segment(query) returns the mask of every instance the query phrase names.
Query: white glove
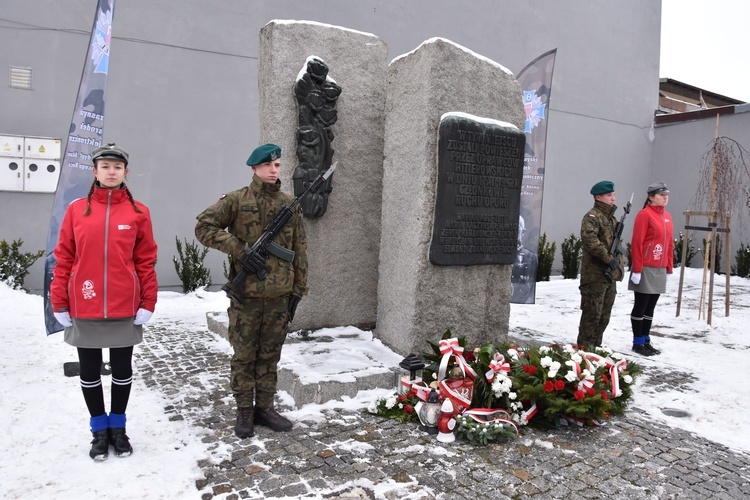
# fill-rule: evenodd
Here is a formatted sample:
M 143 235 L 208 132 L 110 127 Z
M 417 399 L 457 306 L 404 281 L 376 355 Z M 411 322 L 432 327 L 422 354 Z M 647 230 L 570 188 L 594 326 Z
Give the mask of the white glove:
M 72 321 L 69 312 L 66 311 L 62 312 L 53 312 L 55 318 L 58 323 L 65 327 L 72 327 Z
M 630 278 L 633 283 L 637 285 L 638 284 L 640 283 L 641 277 L 641 273 L 632 273 Z
M 152 312 L 142 308 L 139 308 L 135 317 L 134 322 L 135 325 L 142 325 L 148 322 L 152 316 Z

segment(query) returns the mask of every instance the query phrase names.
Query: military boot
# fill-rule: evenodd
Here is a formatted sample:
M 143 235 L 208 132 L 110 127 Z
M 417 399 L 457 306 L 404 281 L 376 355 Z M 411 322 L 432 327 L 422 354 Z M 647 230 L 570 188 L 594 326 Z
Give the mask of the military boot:
M 255 411 L 254 423 L 265 426 L 277 432 L 282 431 L 287 431 L 291 429 L 293 425 L 291 421 L 280 415 L 273 407 L 263 408 L 258 407 Z
M 253 407 L 238 407 L 236 418 L 235 433 L 238 437 L 243 438 L 252 437 L 254 434 L 254 412 Z

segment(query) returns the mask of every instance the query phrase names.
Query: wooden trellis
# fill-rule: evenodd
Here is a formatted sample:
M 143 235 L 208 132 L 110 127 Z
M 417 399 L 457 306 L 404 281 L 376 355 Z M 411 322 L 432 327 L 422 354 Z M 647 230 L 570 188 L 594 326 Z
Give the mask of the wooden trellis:
M 731 215 L 728 211 L 723 215 L 727 227 L 718 227 L 719 213 L 715 211 L 685 211 L 685 233 L 683 239 L 682 259 L 680 269 L 680 276 L 676 309 L 676 316 L 680 316 L 681 303 L 687 252 L 688 254 L 689 230 L 707 231 L 707 236 L 705 240 L 703 274 L 698 319 L 703 315 L 706 293 L 706 275 L 710 272 L 709 277 L 707 310 L 706 317 L 707 323 L 711 326 L 713 303 L 713 289 L 715 272 L 716 250 L 717 245 L 715 244 L 717 233 L 726 233 L 725 246 L 726 256 L 725 265 L 730 266 L 731 262 L 730 225 Z M 730 273 L 728 268 L 725 274 L 725 316 L 729 316 L 730 292 Z M 694 226 L 690 224 L 690 216 L 700 216 L 709 218 L 707 226 Z

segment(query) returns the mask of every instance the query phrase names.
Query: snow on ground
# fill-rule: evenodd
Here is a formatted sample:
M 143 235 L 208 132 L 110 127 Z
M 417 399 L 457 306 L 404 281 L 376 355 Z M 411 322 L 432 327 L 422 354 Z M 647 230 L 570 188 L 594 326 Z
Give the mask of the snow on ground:
M 184 421 L 169 421 L 162 408 L 168 403 L 161 394 L 146 387 L 136 374 L 128 415 L 128 432 L 137 451 L 132 457 L 97 463 L 88 458 L 90 435 L 86 408 L 80 392 L 78 377 L 63 377 L 63 363 L 77 360 L 75 349 L 64 343 L 61 332 L 48 337 L 44 334 L 42 298 L 0 285 L 0 314 L 5 325 L 0 334 L 6 348 L 0 354 L 0 427 L 1 470 L 0 497 L 13 498 L 46 496 L 60 499 L 116 496 L 120 498 L 171 498 L 196 497 L 195 480 L 203 476 L 196 462 L 206 456 L 206 447 L 201 442 L 201 431 Z M 730 316 L 724 314 L 724 276 L 716 276 L 711 326 L 707 325 L 705 308 L 700 320 L 698 304 L 701 294 L 702 270 L 686 269 L 680 317 L 675 317 L 679 268 L 656 308 L 651 341 L 664 352 L 653 358 L 633 357 L 646 369 L 638 384 L 633 405 L 644 410 L 654 418 L 738 450 L 750 451 L 750 423 L 744 416 L 750 412 L 750 387 L 745 380 L 750 338 L 744 334 L 750 319 L 750 280 L 732 277 Z M 513 338 L 574 343 L 580 317 L 578 281 L 555 278 L 537 285 L 537 304 L 511 306 L 510 330 Z M 174 292 L 161 292 L 153 321 L 179 324 L 187 328 L 206 329 L 206 312 L 225 310 L 228 301 L 222 292 L 200 291 L 185 295 Z M 632 295 L 621 282 L 609 329 L 605 333 L 605 344 L 626 355 L 630 354 L 630 314 Z M 324 408 L 363 408 L 384 391 L 363 391 L 355 398 L 345 398 L 320 405 L 307 404 L 289 413 L 290 418 L 323 421 Z M 362 350 L 361 335 L 351 335 L 351 346 L 338 328 L 317 334 L 335 336 L 338 349 Z M 381 360 L 400 358 L 377 341 L 368 343 L 369 355 Z M 227 342 L 212 333 L 204 337 L 213 350 L 232 352 Z M 294 364 L 295 349 L 285 350 L 283 362 Z M 103 378 L 107 402 L 109 392 L 109 376 Z M 688 416 L 676 417 L 664 413 L 688 412 Z M 305 359 L 296 362 L 305 367 Z

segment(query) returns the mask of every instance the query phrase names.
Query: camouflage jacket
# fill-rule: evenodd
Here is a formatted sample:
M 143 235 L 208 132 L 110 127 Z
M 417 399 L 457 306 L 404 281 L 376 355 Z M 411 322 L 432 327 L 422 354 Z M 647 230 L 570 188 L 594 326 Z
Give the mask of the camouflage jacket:
M 580 277 L 582 285 L 594 283 L 609 283 L 604 274 L 612 257 L 610 251 L 615 235 L 617 220 L 614 214 L 617 208 L 615 204 L 611 206 L 596 200 L 594 206 L 584 216 L 581 223 L 582 257 Z M 619 256 L 620 265 L 612 274 L 612 278 L 616 281 L 622 281 L 624 273 L 624 264 L 622 255 Z
M 273 185 L 263 183 L 256 175 L 250 186 L 225 194 L 215 203 L 197 216 L 195 235 L 203 245 L 219 250 L 230 255 L 233 265 L 233 276 L 242 269 L 239 260 L 244 250 L 255 242 L 276 213 L 291 202 L 292 197 L 280 191 L 280 181 Z M 243 292 L 246 297 L 265 298 L 275 298 L 291 294 L 301 297 L 306 294 L 308 265 L 306 253 L 307 243 L 301 211 L 298 205 L 292 218 L 275 238 L 274 242 L 296 253 L 291 263 L 270 254 L 266 259 L 266 268 L 269 276 L 264 280 L 259 280 L 255 274 L 250 275 L 245 281 Z

